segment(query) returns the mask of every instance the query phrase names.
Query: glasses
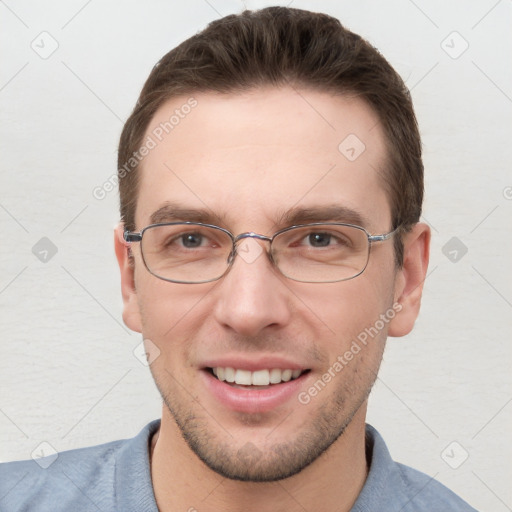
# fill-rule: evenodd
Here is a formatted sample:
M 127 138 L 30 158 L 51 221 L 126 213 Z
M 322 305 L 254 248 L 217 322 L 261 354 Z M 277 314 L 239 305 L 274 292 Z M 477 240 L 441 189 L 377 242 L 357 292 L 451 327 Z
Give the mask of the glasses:
M 388 240 L 398 231 L 398 227 L 387 233 L 379 235 L 370 235 L 363 227 L 341 223 L 315 223 L 291 226 L 277 232 L 271 237 L 249 232 L 235 236 L 226 229 L 214 225 L 192 222 L 175 222 L 149 225 L 139 232 L 124 231 L 124 240 L 129 243 L 140 242 L 142 259 L 148 271 L 155 276 L 168 282 L 197 284 L 217 281 L 229 271 L 237 254 L 250 264 L 264 251 L 256 240 L 269 242 L 268 258 L 283 276 L 293 280 L 306 283 L 330 283 L 352 279 L 361 274 L 368 265 L 371 244 Z

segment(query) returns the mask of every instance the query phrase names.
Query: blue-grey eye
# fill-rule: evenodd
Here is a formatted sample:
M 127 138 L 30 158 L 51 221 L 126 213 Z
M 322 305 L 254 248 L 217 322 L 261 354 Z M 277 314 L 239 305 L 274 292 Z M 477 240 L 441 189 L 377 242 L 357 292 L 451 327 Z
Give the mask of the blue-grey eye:
M 331 241 L 332 235 L 331 235 L 327 233 L 313 233 L 308 236 L 308 240 L 312 247 L 324 247 L 329 246 Z
M 193 248 L 200 247 L 203 241 L 203 236 L 199 234 L 195 233 L 188 233 L 186 234 L 181 236 L 181 239 L 184 246 L 189 248 Z

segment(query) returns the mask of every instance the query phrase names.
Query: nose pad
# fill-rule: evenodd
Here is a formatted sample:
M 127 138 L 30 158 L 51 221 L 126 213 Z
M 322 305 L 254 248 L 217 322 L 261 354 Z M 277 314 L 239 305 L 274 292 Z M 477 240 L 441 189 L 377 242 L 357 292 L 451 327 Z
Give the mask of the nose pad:
M 234 241 L 234 246 L 232 251 L 228 258 L 228 263 L 232 264 L 234 259 L 237 255 L 247 263 L 252 263 L 261 256 L 262 253 L 266 252 L 268 257 L 270 255 L 268 250 L 262 245 L 261 241 L 272 243 L 272 239 L 264 235 L 262 235 L 252 232 L 239 234 Z
M 227 261 L 228 266 L 230 266 L 232 265 L 237 253 L 235 245 L 227 257 Z
M 226 273 L 230 271 L 235 261 L 237 256 L 246 264 L 251 264 L 261 257 L 267 257 L 273 271 L 281 274 L 276 265 L 275 259 L 269 250 L 265 250 L 265 247 L 254 238 L 248 237 L 241 240 L 241 243 L 236 245 L 234 249 L 228 254 L 226 261 L 228 268 Z

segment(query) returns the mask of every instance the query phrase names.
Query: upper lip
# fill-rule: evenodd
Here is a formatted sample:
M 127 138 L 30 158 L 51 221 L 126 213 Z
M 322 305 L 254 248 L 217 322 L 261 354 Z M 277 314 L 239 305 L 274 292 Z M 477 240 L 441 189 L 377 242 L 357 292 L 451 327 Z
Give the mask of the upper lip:
M 213 359 L 204 362 L 202 366 L 204 368 L 213 368 L 220 367 L 224 368 L 229 367 L 236 369 L 247 370 L 252 372 L 265 369 L 280 369 L 303 370 L 310 369 L 307 365 L 292 361 L 287 358 L 274 356 L 256 356 L 249 359 L 245 356 L 232 356 Z

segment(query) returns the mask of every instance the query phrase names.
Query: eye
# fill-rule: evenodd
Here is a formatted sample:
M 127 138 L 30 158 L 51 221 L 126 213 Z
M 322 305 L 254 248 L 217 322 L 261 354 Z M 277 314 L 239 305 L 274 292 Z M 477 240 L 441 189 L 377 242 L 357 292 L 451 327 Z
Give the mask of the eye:
M 351 240 L 347 235 L 347 234 L 340 230 L 334 231 L 316 231 L 308 233 L 301 240 L 299 244 L 311 248 L 333 248 L 342 249 L 351 246 Z
M 332 240 L 332 235 L 328 233 L 320 232 L 312 233 L 307 236 L 307 242 L 313 247 L 326 247 L 330 245 Z
M 203 246 L 204 238 L 202 234 L 196 233 L 186 233 L 182 235 L 181 234 L 180 238 L 182 245 L 187 248 L 195 248 Z

